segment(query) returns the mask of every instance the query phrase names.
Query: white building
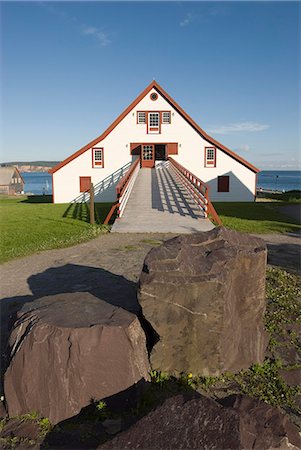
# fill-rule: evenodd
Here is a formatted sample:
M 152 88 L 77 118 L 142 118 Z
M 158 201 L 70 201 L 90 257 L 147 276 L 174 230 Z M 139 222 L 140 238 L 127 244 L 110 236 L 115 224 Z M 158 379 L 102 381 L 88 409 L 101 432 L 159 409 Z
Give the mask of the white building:
M 53 177 L 53 203 L 67 203 L 81 198 L 83 194 L 89 187 L 91 181 L 96 187 L 96 201 L 113 201 L 117 198 L 115 188 L 118 181 L 123 175 L 134 159 L 141 157 L 141 168 L 153 168 L 157 161 L 161 161 L 171 156 L 182 165 L 210 186 L 210 201 L 253 201 L 256 193 L 256 175 L 260 170 L 211 137 L 194 122 L 188 115 L 154 80 L 108 128 L 105 132 L 50 170 Z

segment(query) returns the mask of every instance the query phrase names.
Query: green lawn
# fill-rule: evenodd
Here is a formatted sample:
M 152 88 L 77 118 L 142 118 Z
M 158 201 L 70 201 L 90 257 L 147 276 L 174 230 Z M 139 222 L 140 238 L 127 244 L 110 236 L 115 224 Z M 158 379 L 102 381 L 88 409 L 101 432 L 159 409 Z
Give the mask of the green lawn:
M 280 212 L 280 207 L 291 203 L 267 201 L 253 203 L 233 202 L 225 203 L 215 202 L 214 206 L 223 223 L 224 226 L 241 232 L 256 233 L 273 233 L 298 232 L 301 227 L 296 221 Z
M 52 204 L 50 196 L 35 196 L 30 197 L 24 196 L 16 197 L 10 197 L 0 196 L 0 226 L 1 230 L 0 251 L 0 262 L 4 262 L 17 257 L 24 256 L 43 250 L 65 247 L 73 245 L 90 239 L 107 230 L 107 226 L 100 226 L 110 209 L 111 203 L 96 204 L 96 219 L 97 225 L 92 226 L 87 222 L 89 215 L 89 211 L 86 205 L 75 205 L 71 207 L 66 204 Z
M 39 251 L 70 246 L 90 239 L 102 232 L 109 230 L 107 226 L 101 225 L 110 209 L 112 203 L 99 203 L 95 205 L 95 216 L 97 224 L 92 226 L 88 223 L 89 217 L 88 204 L 51 204 L 51 196 L 30 196 L 10 197 L 0 196 L 0 227 L 1 231 L 0 248 L 0 262 L 4 262 L 21 256 L 25 256 Z M 281 201 L 269 201 L 260 203 L 214 203 L 215 207 L 222 220 L 224 226 L 241 232 L 258 233 L 297 232 L 301 227 L 293 220 L 279 212 L 280 207 L 287 204 Z

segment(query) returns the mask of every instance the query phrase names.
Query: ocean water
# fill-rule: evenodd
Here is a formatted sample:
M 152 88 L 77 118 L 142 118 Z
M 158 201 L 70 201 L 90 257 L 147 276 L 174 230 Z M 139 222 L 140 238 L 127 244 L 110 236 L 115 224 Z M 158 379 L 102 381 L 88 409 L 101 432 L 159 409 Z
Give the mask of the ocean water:
M 288 171 L 276 170 L 274 171 L 263 171 L 258 174 L 257 183 L 257 188 L 260 189 L 260 188 L 268 190 L 280 191 L 301 190 L 301 170 L 297 171 Z
M 258 174 L 257 185 L 258 189 L 262 188 L 262 189 L 282 191 L 297 190 L 301 190 L 301 171 L 263 171 Z M 49 195 L 52 194 L 52 178 L 50 174 L 46 172 L 23 172 L 22 176 L 25 182 L 24 192 L 36 195 L 41 195 L 44 193 Z
M 25 194 L 41 195 L 44 193 L 48 195 L 52 194 L 52 177 L 50 173 L 44 172 L 22 172 L 21 174 L 23 178 L 25 183 L 24 190 Z

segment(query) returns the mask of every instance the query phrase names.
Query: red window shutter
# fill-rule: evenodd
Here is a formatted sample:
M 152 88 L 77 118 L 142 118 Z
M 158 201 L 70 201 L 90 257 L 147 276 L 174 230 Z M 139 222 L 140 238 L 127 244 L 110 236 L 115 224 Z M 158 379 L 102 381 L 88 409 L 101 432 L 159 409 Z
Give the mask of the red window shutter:
M 168 143 L 168 155 L 177 155 L 178 153 L 178 143 Z
M 229 176 L 218 176 L 218 192 L 229 192 Z
M 139 155 L 140 157 L 141 151 L 141 144 L 139 143 L 130 143 L 130 151 L 131 155 Z
M 89 190 L 90 190 L 91 181 L 91 177 L 79 177 L 80 185 L 80 192 L 85 192 Z

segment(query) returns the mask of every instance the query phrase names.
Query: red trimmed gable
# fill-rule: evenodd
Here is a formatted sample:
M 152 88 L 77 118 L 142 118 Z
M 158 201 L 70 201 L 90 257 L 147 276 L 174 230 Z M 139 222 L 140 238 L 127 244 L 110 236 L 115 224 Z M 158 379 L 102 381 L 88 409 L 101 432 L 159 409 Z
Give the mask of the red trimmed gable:
M 216 140 L 210 136 L 186 113 L 169 95 L 154 79 L 141 93 L 119 116 L 104 132 L 104 133 L 96 138 L 48 171 L 50 173 L 54 173 L 74 159 L 93 147 L 105 138 L 124 118 L 152 89 L 156 89 L 161 96 L 195 129 L 201 136 L 213 145 L 233 158 L 257 174 L 260 170 Z

